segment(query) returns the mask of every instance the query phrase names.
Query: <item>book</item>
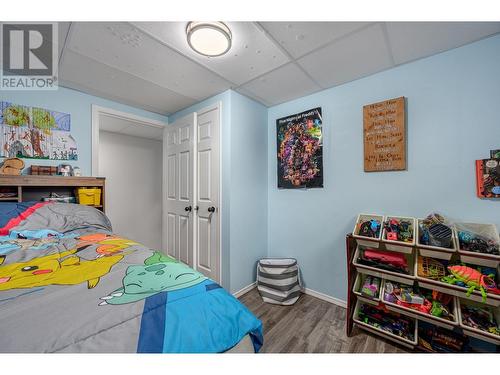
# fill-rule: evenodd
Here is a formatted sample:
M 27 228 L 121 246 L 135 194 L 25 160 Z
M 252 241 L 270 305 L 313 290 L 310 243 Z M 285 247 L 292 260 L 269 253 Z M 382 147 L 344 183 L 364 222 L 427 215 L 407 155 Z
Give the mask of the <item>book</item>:
M 476 178 L 477 186 L 476 184 L 477 196 L 480 198 L 500 198 L 500 159 L 492 158 L 494 159 L 488 159 L 476 160 Z

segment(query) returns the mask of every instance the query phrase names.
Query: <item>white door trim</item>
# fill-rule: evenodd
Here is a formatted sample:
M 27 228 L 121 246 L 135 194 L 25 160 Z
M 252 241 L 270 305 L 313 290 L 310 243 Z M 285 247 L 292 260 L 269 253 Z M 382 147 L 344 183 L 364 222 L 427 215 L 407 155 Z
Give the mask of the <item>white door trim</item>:
M 218 199 L 219 201 L 217 209 L 218 209 L 218 213 L 217 217 L 218 219 L 219 237 L 219 256 L 218 279 L 221 285 L 223 285 L 224 281 L 222 277 L 223 274 L 222 269 L 222 262 L 223 258 L 222 247 L 222 232 L 223 222 L 222 218 L 223 214 L 222 186 L 223 176 L 224 171 L 222 167 L 223 154 L 222 131 L 223 127 L 222 106 L 222 101 L 219 101 L 211 105 L 202 108 L 196 112 L 197 118 L 201 114 L 214 110 L 218 110 L 219 114 L 218 119 L 219 117 L 219 141 L 219 184 Z M 226 123 L 225 126 L 229 126 Z M 195 173 L 196 175 L 196 168 Z
M 138 124 L 139 125 L 144 125 L 159 128 L 167 127 L 169 123 L 156 120 L 117 110 L 92 104 L 91 109 L 92 114 L 91 121 L 91 176 L 98 177 L 99 155 L 99 143 L 100 115 L 105 115 L 116 118 L 130 121 Z

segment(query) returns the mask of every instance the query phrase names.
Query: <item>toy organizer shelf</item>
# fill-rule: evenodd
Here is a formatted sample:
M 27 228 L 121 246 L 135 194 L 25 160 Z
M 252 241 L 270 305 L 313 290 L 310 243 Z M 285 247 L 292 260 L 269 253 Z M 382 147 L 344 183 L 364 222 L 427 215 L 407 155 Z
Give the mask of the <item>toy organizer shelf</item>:
M 457 235 L 453 231 L 452 245 L 450 249 L 435 248 L 419 244 L 418 229 L 418 221 L 415 221 L 415 242 L 409 246 L 405 244 L 399 248 L 388 245 L 388 241 L 384 240 L 383 233 L 377 238 L 364 238 L 358 235 L 350 234 L 346 235 L 346 241 L 348 276 L 348 294 L 346 334 L 351 336 L 353 325 L 409 348 L 424 351 L 429 351 L 420 346 L 418 340 L 418 331 L 416 327 L 414 340 L 410 340 L 369 325 L 359 320 L 358 314 L 361 303 L 381 306 L 390 312 L 395 312 L 415 320 L 417 328 L 419 321 L 434 325 L 487 343 L 487 351 L 499 352 L 500 348 L 500 336 L 475 328 L 469 327 L 462 323 L 460 308 L 461 304 L 472 304 L 490 309 L 497 318 L 497 323 L 500 318 L 500 296 L 489 293 L 485 303 L 479 291 L 475 291 L 468 297 L 466 288 L 435 280 L 427 279 L 418 275 L 418 257 L 424 254 L 433 255 L 438 260 L 473 260 L 467 263 L 483 265 L 484 258 L 481 254 L 467 253 L 468 258 L 460 259 L 459 247 Z M 451 319 L 440 318 L 393 303 L 384 300 L 384 286 L 387 281 L 416 286 L 423 289 L 434 290 L 453 296 L 450 305 Z M 383 251 L 395 251 L 404 255 L 408 262 L 409 272 L 405 274 L 365 265 L 358 262 L 360 252 L 367 248 L 371 248 Z M 362 295 L 361 290 L 364 280 L 368 275 L 380 277 L 381 281 L 379 294 L 373 298 Z M 357 220 L 367 220 L 382 217 L 375 215 L 360 215 Z M 491 263 L 492 257 L 485 257 L 491 261 L 485 265 L 499 267 L 498 263 Z

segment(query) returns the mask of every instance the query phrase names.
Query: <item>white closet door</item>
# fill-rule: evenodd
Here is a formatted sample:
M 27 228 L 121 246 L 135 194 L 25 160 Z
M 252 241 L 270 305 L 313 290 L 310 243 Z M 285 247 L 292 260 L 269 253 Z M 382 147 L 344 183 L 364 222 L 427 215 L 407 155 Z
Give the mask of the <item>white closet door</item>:
M 194 166 L 194 133 L 197 115 L 193 113 L 169 125 L 164 134 L 165 155 L 164 162 L 165 189 L 164 196 L 164 246 L 168 254 L 193 267 L 193 221 L 194 210 L 193 206 Z
M 220 207 L 219 203 L 220 161 L 219 139 L 220 123 L 219 106 L 215 106 L 204 111 L 198 112 L 197 121 L 197 173 L 196 196 L 198 208 L 196 218 L 196 237 L 197 244 L 196 269 L 208 277 L 220 283 Z

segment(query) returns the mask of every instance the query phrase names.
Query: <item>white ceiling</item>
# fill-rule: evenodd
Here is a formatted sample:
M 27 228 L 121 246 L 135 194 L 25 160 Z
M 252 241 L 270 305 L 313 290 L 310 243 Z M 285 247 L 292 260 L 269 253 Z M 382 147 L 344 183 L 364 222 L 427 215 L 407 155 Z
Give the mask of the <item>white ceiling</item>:
M 163 128 L 160 126 L 154 126 L 139 122 L 136 122 L 115 117 L 101 114 L 99 121 L 99 130 L 104 131 L 150 139 L 159 140 L 163 140 Z
M 350 81 L 402 64 L 460 46 L 500 32 L 500 22 L 483 23 L 465 22 L 458 23 L 356 22 L 227 22 L 233 33 L 233 46 L 227 55 L 214 58 L 200 56 L 190 49 L 185 38 L 186 22 L 139 22 L 133 23 L 96 22 L 59 23 L 61 57 L 59 71 L 60 85 L 72 88 L 163 114 L 169 114 L 230 88 L 255 99 L 268 106 L 277 104 Z

